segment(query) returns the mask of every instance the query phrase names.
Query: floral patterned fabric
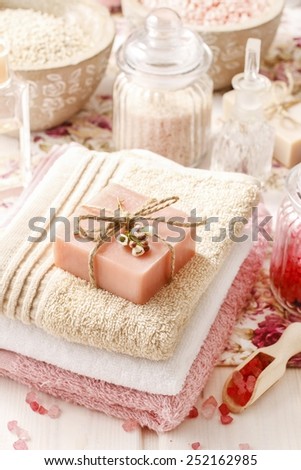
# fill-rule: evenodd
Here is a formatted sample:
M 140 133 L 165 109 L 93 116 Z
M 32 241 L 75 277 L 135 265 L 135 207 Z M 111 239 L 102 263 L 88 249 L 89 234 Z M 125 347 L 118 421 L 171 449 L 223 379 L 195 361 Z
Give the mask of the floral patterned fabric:
M 301 321 L 301 315 L 297 313 L 293 314 L 288 312 L 277 302 L 272 293 L 270 285 L 269 270 L 269 262 L 271 250 L 269 250 L 266 261 L 266 265 L 261 271 L 254 286 L 248 303 L 243 313 L 237 320 L 234 330 L 226 348 L 219 361 L 219 365 L 236 365 L 245 359 L 257 348 L 273 345 L 279 338 L 287 326 L 296 321 Z M 301 367 L 301 354 L 298 354 L 289 360 L 289 365 Z

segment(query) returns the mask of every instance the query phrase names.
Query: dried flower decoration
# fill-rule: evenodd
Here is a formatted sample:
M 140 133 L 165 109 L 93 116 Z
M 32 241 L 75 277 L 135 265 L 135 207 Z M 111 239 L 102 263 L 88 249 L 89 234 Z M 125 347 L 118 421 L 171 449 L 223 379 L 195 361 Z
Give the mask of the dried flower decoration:
M 145 227 L 140 224 L 135 224 L 131 230 L 124 233 L 120 234 L 116 237 L 116 241 L 123 246 L 129 246 L 132 250 L 132 255 L 138 257 L 136 256 L 141 256 L 149 251 L 150 249 L 148 238 L 150 236 L 153 234 L 153 226 L 147 226 Z

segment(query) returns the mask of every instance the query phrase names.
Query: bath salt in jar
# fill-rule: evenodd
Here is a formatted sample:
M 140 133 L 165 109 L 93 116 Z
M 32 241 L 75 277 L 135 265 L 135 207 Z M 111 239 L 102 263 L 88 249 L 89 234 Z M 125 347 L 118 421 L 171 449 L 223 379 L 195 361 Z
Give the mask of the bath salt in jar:
M 288 175 L 286 187 L 287 194 L 279 210 L 270 269 L 270 274 L 273 292 L 276 298 L 289 312 L 301 314 L 301 163 L 292 169 Z
M 121 71 L 115 82 L 113 94 L 114 108 L 113 135 L 115 147 L 119 149 L 141 148 L 155 152 L 186 166 L 197 167 L 207 153 L 210 133 L 213 84 L 207 73 L 212 60 L 211 51 L 198 35 L 183 26 L 177 13 L 167 8 L 160 8 L 150 13 L 146 19 L 144 27 L 138 29 L 131 34 L 117 53 L 117 61 Z

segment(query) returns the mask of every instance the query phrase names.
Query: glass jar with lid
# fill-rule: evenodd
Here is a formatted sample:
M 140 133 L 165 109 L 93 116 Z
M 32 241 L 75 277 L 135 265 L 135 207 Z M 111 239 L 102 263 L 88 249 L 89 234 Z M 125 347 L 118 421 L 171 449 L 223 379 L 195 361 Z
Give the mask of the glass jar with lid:
M 117 62 L 121 70 L 115 82 L 113 95 L 114 107 L 113 134 L 116 149 L 140 148 L 151 150 L 186 166 L 198 166 L 207 153 L 210 135 L 213 83 L 207 73 L 212 61 L 212 55 L 210 49 L 202 40 L 200 36 L 183 26 L 180 17 L 173 11 L 167 8 L 160 8 L 150 13 L 146 19 L 144 27 L 138 29 L 131 34 L 117 53 Z
M 272 255 L 271 261 L 270 272 L 273 293 L 278 301 L 291 313 L 301 313 L 301 163 L 292 169 L 289 174 L 287 179 L 286 188 L 287 194 L 281 205 L 278 213 L 277 224 Z

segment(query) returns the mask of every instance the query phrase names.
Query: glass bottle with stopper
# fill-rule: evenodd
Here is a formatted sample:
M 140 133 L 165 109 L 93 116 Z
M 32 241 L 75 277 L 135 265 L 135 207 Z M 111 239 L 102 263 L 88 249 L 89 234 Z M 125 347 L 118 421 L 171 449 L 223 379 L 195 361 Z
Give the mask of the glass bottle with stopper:
M 264 118 L 264 102 L 270 83 L 269 79 L 259 73 L 261 40 L 251 38 L 247 41 L 244 73 L 234 76 L 232 83 L 235 92 L 235 104 L 232 118 L 224 124 L 213 144 L 211 166 L 211 170 L 222 171 L 229 171 L 245 173 L 253 176 L 264 182 L 269 177 L 271 172 L 274 143 L 274 130 Z
M 202 40 L 200 36 L 184 26 L 176 12 L 167 8 L 160 8 L 151 12 L 146 19 L 144 26 L 135 30 L 129 37 L 117 53 L 117 62 L 121 70 L 116 80 L 113 93 L 114 111 L 113 137 L 116 149 L 141 148 L 155 152 L 186 166 L 198 166 L 207 153 L 210 135 L 213 83 L 207 72 L 211 64 L 212 54 L 209 48 Z
M 26 186 L 29 181 L 31 176 L 30 161 L 30 135 L 29 112 L 28 84 L 16 77 L 9 69 L 9 51 L 6 42 L 0 38 L 0 196 L 4 197 L 7 190 L 16 189 L 21 189 Z

